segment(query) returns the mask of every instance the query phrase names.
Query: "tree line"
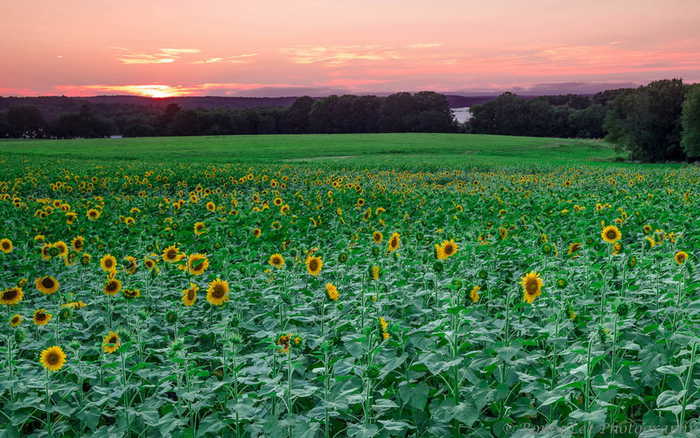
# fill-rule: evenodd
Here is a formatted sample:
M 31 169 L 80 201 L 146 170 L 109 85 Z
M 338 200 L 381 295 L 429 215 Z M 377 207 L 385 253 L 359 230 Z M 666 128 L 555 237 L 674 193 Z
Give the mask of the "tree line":
M 494 100 L 471 108 L 472 117 L 467 124 L 466 131 L 475 133 L 554 137 L 603 138 L 617 146 L 620 150 L 628 152 L 631 159 L 648 162 L 675 161 L 700 158 L 700 85 L 686 85 L 679 79 L 655 81 L 647 85 L 632 89 L 609 90 L 590 96 L 546 96 L 535 98 L 524 98 L 511 93 L 504 93 Z
M 129 110 L 107 116 L 97 112 L 87 103 L 79 111 L 62 114 L 48 122 L 39 109 L 30 105 L 17 105 L 0 114 L 0 137 L 67 138 L 105 137 L 112 135 L 122 135 L 132 137 L 159 136 L 304 133 L 362 133 L 385 132 L 456 132 L 460 129 L 453 119 L 446 96 L 432 92 L 407 93 L 403 92 L 383 97 L 372 96 L 338 95 L 315 99 L 307 96 L 296 99 L 291 106 L 284 108 L 257 108 L 235 109 L 225 108 L 195 109 L 184 109 L 176 104 L 170 104 L 160 111 L 145 107 L 130 107 Z

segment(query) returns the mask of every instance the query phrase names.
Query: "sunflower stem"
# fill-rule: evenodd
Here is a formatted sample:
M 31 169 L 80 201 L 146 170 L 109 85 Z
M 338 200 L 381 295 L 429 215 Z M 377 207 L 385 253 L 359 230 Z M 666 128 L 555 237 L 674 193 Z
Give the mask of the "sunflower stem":
M 48 369 L 44 372 L 46 373 L 45 386 L 46 402 L 47 422 L 47 426 L 49 437 L 53 437 L 53 428 L 51 415 L 52 407 L 52 403 L 49 390 L 50 377 L 50 373 Z

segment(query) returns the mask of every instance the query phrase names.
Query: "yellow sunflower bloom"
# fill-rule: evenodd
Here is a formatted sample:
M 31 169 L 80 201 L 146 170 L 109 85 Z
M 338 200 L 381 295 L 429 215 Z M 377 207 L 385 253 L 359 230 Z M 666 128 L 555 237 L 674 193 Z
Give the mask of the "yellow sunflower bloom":
M 13 243 L 9 238 L 2 238 L 4 239 L 0 239 L 0 249 L 3 253 L 8 254 L 12 252 L 14 248 Z
M 601 236 L 604 241 L 611 244 L 621 239 L 622 236 L 619 228 L 613 225 L 609 225 L 604 228 L 601 233 Z
M 24 296 L 23 291 L 21 287 L 12 287 L 7 289 L 0 292 L 0 304 L 7 305 L 15 305 L 21 302 Z
M 333 301 L 337 301 L 339 299 L 340 295 L 338 291 L 336 286 L 331 283 L 326 283 L 325 287 L 328 298 Z
M 52 318 L 52 314 L 48 313 L 45 309 L 39 309 L 34 312 L 33 317 L 33 322 L 37 325 L 46 325 Z
M 66 355 L 60 346 L 52 346 L 42 351 L 40 355 L 40 362 L 43 367 L 49 371 L 54 372 L 59 370 L 65 365 L 66 361 Z
M 317 256 L 308 256 L 305 261 L 306 268 L 308 273 L 313 276 L 318 276 L 321 271 L 323 266 L 323 262 L 321 258 Z
M 675 253 L 674 258 L 675 262 L 680 265 L 684 264 L 688 258 L 688 254 L 684 251 L 679 251 Z
M 285 265 L 285 261 L 284 257 L 280 254 L 279 253 L 275 253 L 270 256 L 268 260 L 268 264 L 274 267 L 279 269 L 284 267 Z
M 521 278 L 521 284 L 523 291 L 523 300 L 531 304 L 536 298 L 540 296 L 542 292 L 542 288 L 544 283 L 537 272 L 530 272 Z
M 182 291 L 182 296 L 181 298 L 183 305 L 188 306 L 188 307 L 194 305 L 197 299 L 197 292 L 199 288 L 196 284 L 190 283 L 190 287 Z
M 35 280 L 35 286 L 42 294 L 49 295 L 55 293 L 60 287 L 60 283 L 57 279 L 52 276 L 43 276 L 45 277 L 40 277 Z
M 120 348 L 121 344 L 121 340 L 118 334 L 113 331 L 109 331 L 103 338 L 102 345 L 102 349 L 105 353 L 110 354 L 116 352 Z
M 116 269 L 117 263 L 116 259 L 113 255 L 107 254 L 100 259 L 100 266 L 103 271 L 108 273 L 111 272 Z
M 229 286 L 227 281 L 221 280 L 217 278 L 217 279 L 209 283 L 206 300 L 213 305 L 218 306 L 222 305 L 229 300 Z

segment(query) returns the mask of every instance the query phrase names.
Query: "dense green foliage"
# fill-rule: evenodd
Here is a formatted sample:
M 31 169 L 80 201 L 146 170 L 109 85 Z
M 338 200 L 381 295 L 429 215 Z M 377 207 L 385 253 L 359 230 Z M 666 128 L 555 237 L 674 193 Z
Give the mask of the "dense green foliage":
M 595 160 L 614 156 L 607 145 L 592 141 L 465 135 L 388 134 L 384 135 L 303 135 L 60 141 L 0 141 L 0 299 L 0 435 L 7 436 L 340 437 L 609 437 L 690 437 L 698 433 L 700 282 L 698 271 L 700 223 L 688 220 L 700 207 L 700 174 L 695 167 L 633 166 Z M 67 359 L 50 372 L 41 367 L 40 354 L 50 346 L 60 346 Z M 542 287 L 523 288 L 522 277 L 537 271 Z M 39 308 L 53 315 L 46 325 L 36 325 L 31 318 Z M 217 279 L 228 282 L 228 301 L 216 299 Z M 615 225 L 621 234 L 605 242 L 602 226 Z M 55 292 L 46 292 L 48 282 L 34 282 L 46 275 L 60 283 Z M 310 275 L 310 255 L 324 260 L 316 275 Z M 282 255 L 285 265 L 272 266 L 270 256 Z M 320 160 L 319 151 L 329 151 L 337 157 Z M 20 286 L 22 298 L 4 292 Z M 207 264 L 187 264 L 201 254 Z M 118 279 L 122 290 L 106 288 Z M 445 242 L 454 245 L 446 258 Z
M 595 102 L 594 98 L 583 96 L 552 96 L 536 98 L 529 98 L 521 97 L 511 93 L 505 93 L 494 100 L 471 108 L 472 117 L 467 126 L 467 130 L 474 133 L 482 133 L 527 136 L 554 137 L 599 138 L 604 137 L 603 123 L 606 112 L 605 106 Z
M 687 156 L 694 158 L 700 158 L 700 85 L 696 85 L 690 88 L 683 106 L 682 119 L 682 135 L 681 144 Z
M 13 106 L 5 113 L 0 111 L 0 137 L 63 138 L 88 138 L 103 137 L 115 134 L 131 137 L 248 134 L 301 133 L 441 132 L 457 132 L 457 127 L 452 118 L 447 98 L 443 95 L 431 92 L 397 93 L 385 97 L 344 95 L 313 99 L 309 97 L 298 98 L 290 108 L 258 108 L 236 109 L 217 108 L 201 109 L 182 109 L 178 104 L 170 104 L 162 110 L 155 110 L 149 107 L 129 106 L 122 111 L 99 115 L 91 105 L 85 104 L 80 111 L 61 114 L 54 120 L 45 120 L 41 112 L 34 106 Z
M 683 102 L 687 89 L 680 79 L 655 81 L 646 86 L 628 90 L 620 95 L 611 102 L 604 126 L 608 132 L 607 140 L 617 144 L 622 148 L 629 152 L 631 159 L 654 162 L 669 160 L 681 160 L 686 157 L 680 144 L 681 134 L 681 114 Z

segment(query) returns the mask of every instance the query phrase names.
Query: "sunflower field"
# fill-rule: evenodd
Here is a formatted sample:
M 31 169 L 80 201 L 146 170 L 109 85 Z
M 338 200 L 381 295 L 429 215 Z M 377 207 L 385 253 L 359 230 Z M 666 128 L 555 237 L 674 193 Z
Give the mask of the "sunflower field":
M 74 159 L 6 155 L 0 173 L 0 436 L 265 437 L 553 437 L 698 436 L 700 404 L 700 277 L 697 269 L 700 244 L 700 174 L 696 168 L 590 167 L 435 169 L 364 168 L 325 163 L 254 164 Z

